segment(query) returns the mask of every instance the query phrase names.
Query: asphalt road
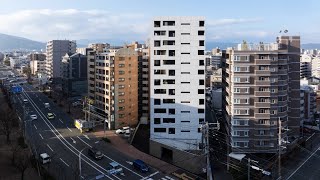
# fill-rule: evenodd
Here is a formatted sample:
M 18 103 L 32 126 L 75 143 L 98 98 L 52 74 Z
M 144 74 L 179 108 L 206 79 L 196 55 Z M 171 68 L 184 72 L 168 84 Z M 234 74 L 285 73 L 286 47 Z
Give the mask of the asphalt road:
M 285 180 L 302 180 L 300 179 L 309 180 L 316 180 L 320 179 L 320 147 L 310 154 L 310 156 L 300 165 L 299 165 L 297 169 L 291 173 L 291 175 Z
M 32 148 L 35 153 L 40 154 L 46 152 L 51 156 L 52 162 L 43 166 L 53 173 L 57 179 L 79 179 L 79 154 L 82 150 L 81 161 L 81 179 L 112 179 L 117 180 L 128 179 L 132 180 L 137 179 L 161 179 L 163 180 L 171 178 L 163 174 L 152 168 L 149 173 L 142 173 L 134 169 L 131 164 L 133 160 L 107 144 L 92 136 L 83 135 L 74 127 L 72 119 L 65 113 L 46 96 L 28 84 L 24 84 L 23 87 L 23 93 L 18 95 L 13 95 L 15 106 L 21 119 L 25 121 L 25 125 L 27 138 L 30 143 Z M 122 167 L 124 171 L 123 175 L 108 174 L 107 169 L 108 164 L 113 161 L 118 162 Z M 104 159 L 96 161 L 87 155 L 87 150 L 92 147 L 97 147 L 104 155 Z M 55 115 L 55 120 L 49 120 L 46 115 L 50 112 Z M 29 116 L 34 113 L 38 116 L 37 120 L 31 121 Z M 50 103 L 50 108 L 48 109 L 44 107 L 44 103 Z M 28 103 L 24 103 L 22 99 L 28 99 Z

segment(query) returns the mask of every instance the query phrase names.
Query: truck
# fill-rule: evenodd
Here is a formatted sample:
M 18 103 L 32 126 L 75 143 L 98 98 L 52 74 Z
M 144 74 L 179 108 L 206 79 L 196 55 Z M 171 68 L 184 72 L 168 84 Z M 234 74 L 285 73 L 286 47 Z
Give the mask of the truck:
M 87 132 L 93 130 L 93 129 L 95 125 L 93 121 L 89 121 L 78 119 L 77 118 L 74 122 L 75 127 L 80 130 L 81 134 L 83 131 Z

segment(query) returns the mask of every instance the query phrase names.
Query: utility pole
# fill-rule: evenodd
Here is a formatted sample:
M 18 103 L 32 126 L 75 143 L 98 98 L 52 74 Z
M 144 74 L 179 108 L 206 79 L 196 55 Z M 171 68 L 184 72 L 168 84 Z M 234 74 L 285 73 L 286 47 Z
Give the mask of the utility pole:
M 250 164 L 251 160 L 252 159 L 248 158 L 248 165 L 247 163 L 248 169 L 248 175 L 247 179 L 250 180 L 250 173 L 251 165 Z
M 279 116 L 278 120 L 278 125 L 279 125 L 278 129 L 279 127 L 278 134 L 278 176 L 280 177 L 277 177 L 281 179 L 281 120 Z

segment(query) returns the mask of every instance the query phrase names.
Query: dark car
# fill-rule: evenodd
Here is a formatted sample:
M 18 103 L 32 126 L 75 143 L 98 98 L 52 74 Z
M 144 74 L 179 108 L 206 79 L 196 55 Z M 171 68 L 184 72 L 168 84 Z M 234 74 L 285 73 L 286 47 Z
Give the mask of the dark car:
M 148 172 L 149 171 L 149 167 L 141 160 L 139 159 L 137 159 L 133 161 L 133 165 L 135 169 L 137 169 L 142 172 Z
M 94 148 L 90 148 L 89 150 L 88 148 L 88 155 L 92 157 L 97 160 L 99 160 L 103 158 L 103 154 L 98 149 Z

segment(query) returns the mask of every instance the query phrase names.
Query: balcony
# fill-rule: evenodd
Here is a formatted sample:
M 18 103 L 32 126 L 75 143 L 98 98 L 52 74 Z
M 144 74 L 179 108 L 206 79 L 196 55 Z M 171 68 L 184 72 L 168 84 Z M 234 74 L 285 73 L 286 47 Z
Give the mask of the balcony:
M 270 76 L 271 75 L 271 71 L 269 70 L 255 70 L 255 74 L 259 75 L 263 75 Z
M 255 81 L 255 85 L 262 86 L 270 86 L 271 82 L 266 80 L 265 81 L 257 80 Z
M 270 65 L 271 63 L 271 59 L 255 59 L 255 64 L 258 65 Z
M 260 108 L 270 108 L 270 102 L 255 102 L 255 107 Z
M 258 118 L 263 119 L 270 119 L 270 113 L 255 113 L 254 117 L 260 119 Z

